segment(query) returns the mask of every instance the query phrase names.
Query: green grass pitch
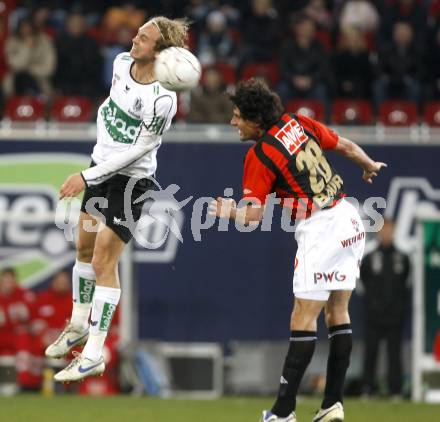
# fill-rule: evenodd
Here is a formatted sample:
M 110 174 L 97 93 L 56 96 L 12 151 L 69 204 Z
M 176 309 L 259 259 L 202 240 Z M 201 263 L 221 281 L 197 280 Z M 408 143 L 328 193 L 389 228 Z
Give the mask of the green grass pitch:
M 262 409 L 268 408 L 272 403 L 272 398 L 225 398 L 217 400 L 206 401 L 124 397 L 120 396 L 100 398 L 69 396 L 59 396 L 47 398 L 37 395 L 24 395 L 10 398 L 0 398 L 0 422 L 136 422 L 257 422 Z M 376 400 L 364 401 L 346 400 L 345 407 L 346 416 L 345 420 L 349 422 L 387 422 L 426 421 L 433 422 L 440 421 L 440 405 L 418 404 L 407 402 L 392 402 Z M 297 410 L 298 422 L 311 422 L 314 412 L 319 404 L 318 400 L 303 399 L 298 402 Z

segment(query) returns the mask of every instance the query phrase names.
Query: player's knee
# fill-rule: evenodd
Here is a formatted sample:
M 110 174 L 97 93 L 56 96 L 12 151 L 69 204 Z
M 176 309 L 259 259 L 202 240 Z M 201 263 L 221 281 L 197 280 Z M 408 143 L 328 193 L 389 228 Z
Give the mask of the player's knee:
M 327 309 L 325 312 L 325 319 L 327 327 L 348 323 L 350 322 L 348 311 L 346 308 L 333 308 L 331 309 Z
M 111 274 L 112 274 L 116 271 L 115 266 L 111 259 L 109 259 L 103 255 L 94 253 L 91 262 L 92 266 L 96 276 L 98 278 Z

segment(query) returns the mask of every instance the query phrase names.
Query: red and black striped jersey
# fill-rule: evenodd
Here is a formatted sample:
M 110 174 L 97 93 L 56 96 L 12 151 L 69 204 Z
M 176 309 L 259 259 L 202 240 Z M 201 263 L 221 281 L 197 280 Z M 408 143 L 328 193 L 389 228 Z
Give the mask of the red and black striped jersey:
M 324 150 L 336 148 L 338 140 L 338 135 L 325 125 L 305 116 L 288 113 L 281 116 L 279 121 L 264 134 L 248 152 L 245 159 L 243 181 L 243 188 L 244 198 L 256 198 L 264 205 L 269 194 L 276 193 L 277 198 L 281 198 L 284 206 L 291 206 L 293 210 L 292 218 L 307 218 L 315 210 L 331 207 L 344 196 L 343 181 L 325 156 Z

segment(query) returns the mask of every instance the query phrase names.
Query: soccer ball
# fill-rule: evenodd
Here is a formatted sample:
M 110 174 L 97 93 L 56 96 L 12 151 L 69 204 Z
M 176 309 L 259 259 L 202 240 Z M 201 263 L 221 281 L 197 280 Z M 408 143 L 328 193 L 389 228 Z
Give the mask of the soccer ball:
M 197 85 L 201 75 L 201 67 L 197 58 L 187 49 L 179 47 L 169 47 L 160 52 L 155 61 L 154 69 L 156 77 L 164 88 L 174 91 L 182 91 L 192 89 Z

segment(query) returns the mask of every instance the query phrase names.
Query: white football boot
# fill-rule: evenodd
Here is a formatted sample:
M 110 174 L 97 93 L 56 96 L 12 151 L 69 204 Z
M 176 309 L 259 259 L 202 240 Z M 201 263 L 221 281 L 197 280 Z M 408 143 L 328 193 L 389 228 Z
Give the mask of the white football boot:
M 320 409 L 313 418 L 312 422 L 343 422 L 344 418 L 344 412 L 342 404 L 339 401 L 332 406 L 326 409 Z
M 279 417 L 275 415 L 270 411 L 269 410 L 265 410 L 264 412 L 263 410 L 262 416 L 260 420 L 260 422 L 297 422 L 296 416 L 294 412 L 293 412 L 289 415 L 286 417 Z
M 55 381 L 60 382 L 70 382 L 79 381 L 87 377 L 93 376 L 97 376 L 102 375 L 105 370 L 105 365 L 103 357 L 96 361 L 91 360 L 82 356 L 79 352 L 73 352 L 74 358 L 68 366 L 64 369 L 54 375 Z
M 50 358 L 61 358 L 65 356 L 72 348 L 85 344 L 88 338 L 89 333 L 88 329 L 79 331 L 74 328 L 69 322 L 56 340 L 45 349 L 45 355 Z

